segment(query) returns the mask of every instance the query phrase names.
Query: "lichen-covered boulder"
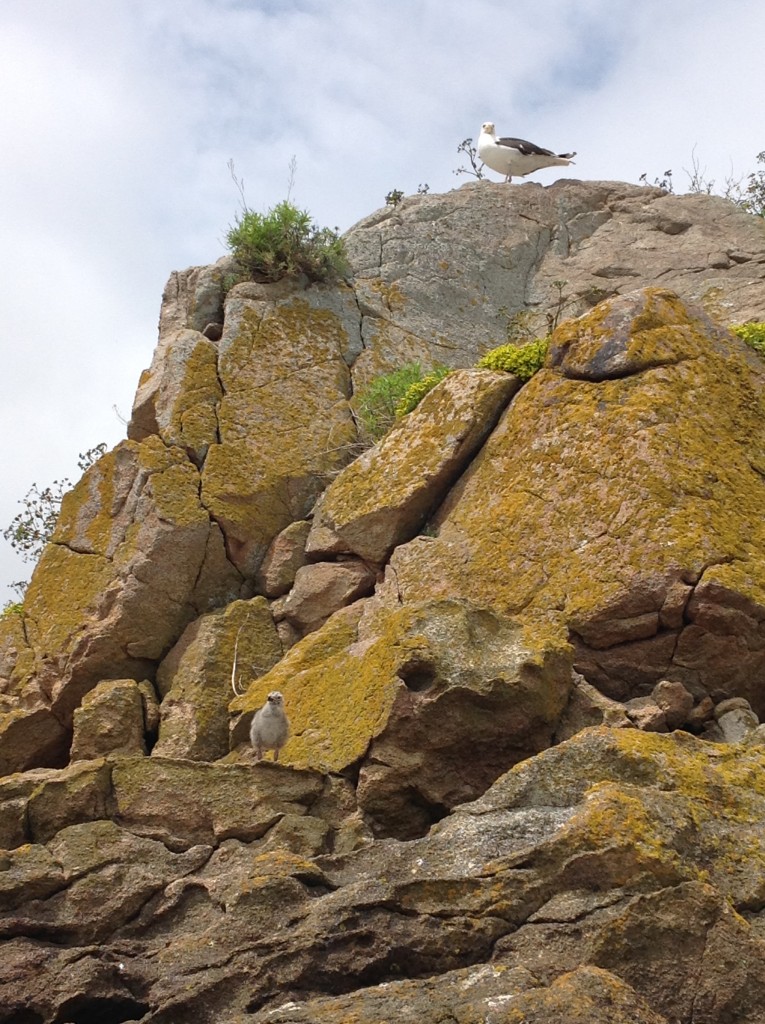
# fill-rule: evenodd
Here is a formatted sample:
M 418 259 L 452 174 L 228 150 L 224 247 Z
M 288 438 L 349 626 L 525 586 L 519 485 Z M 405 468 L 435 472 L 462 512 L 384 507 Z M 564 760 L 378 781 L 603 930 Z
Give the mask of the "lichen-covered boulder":
M 248 719 L 271 689 L 283 692 L 293 734 L 284 752 L 285 763 L 341 772 L 356 764 L 359 772 L 358 802 L 380 832 L 405 837 L 420 833 L 451 807 L 480 793 L 508 766 L 548 746 L 571 689 L 570 650 L 565 642 L 528 649 L 515 623 L 463 602 L 428 602 L 391 609 L 370 598 L 334 615 L 323 627 L 292 648 L 272 671 L 252 685 L 245 696 L 232 703 L 232 710 L 244 712 L 233 733 L 232 744 L 245 742 Z
M 332 482 L 318 503 L 307 545 L 308 556 L 315 558 L 339 552 L 351 552 L 373 563 L 383 563 L 395 546 L 411 539 L 422 526 L 429 513 L 436 509 L 491 430 L 521 382 L 509 374 L 483 370 L 479 371 L 456 371 L 445 378 L 412 412 L 397 423 L 381 442 L 361 455 Z
M 10 674 L 9 690 L 18 701 L 7 729 L 24 732 L 28 745 L 21 760 L 6 765 L 7 769 L 64 764 L 72 714 L 84 696 L 98 681 L 111 678 L 146 679 L 186 625 L 203 611 L 237 597 L 242 578 L 227 560 L 221 532 L 200 503 L 198 471 L 179 448 L 167 448 L 156 436 L 142 442 L 125 441 L 93 465 L 63 501 L 58 525 L 36 568 L 25 597 L 23 612 L 24 645 L 22 662 Z M 38 724 L 27 728 L 22 721 L 31 715 Z
M 80 706 L 73 713 L 73 737 L 70 757 L 72 761 L 95 759 L 108 755 L 133 756 L 146 753 L 146 726 L 143 697 L 138 684 L 133 679 L 104 681 L 86 694 Z
M 686 308 L 673 293 L 650 289 L 602 304 L 588 316 L 561 326 L 553 337 L 548 364 L 520 390 L 492 435 L 434 518 L 436 538 L 418 538 L 396 549 L 390 561 L 391 601 L 417 602 L 426 597 L 462 598 L 494 607 L 499 615 L 518 616 L 530 637 L 558 632 L 571 638 L 576 648 L 576 667 L 592 683 L 616 700 L 648 694 L 659 679 L 682 681 L 698 699 L 711 692 L 745 695 L 759 714 L 765 711 L 765 496 L 762 471 L 765 455 L 765 364 L 738 339 L 715 327 L 699 309 Z
M 159 738 L 152 755 L 207 761 L 215 760 L 228 754 L 229 726 L 228 705 L 233 695 L 232 690 L 243 678 L 248 682 L 255 676 L 265 674 L 282 657 L 282 648 L 266 599 L 259 597 L 249 601 L 235 601 L 224 608 L 200 617 L 188 626 L 178 641 L 160 665 L 157 674 L 157 684 L 161 697 Z
M 219 443 L 210 446 L 202 473 L 202 500 L 224 531 L 230 558 L 247 577 L 255 574 L 273 538 L 292 521 L 304 518 L 328 481 L 348 460 L 348 448 L 357 436 L 349 405 L 351 390 L 349 366 L 358 348 L 358 316 L 350 290 L 311 290 L 274 300 L 265 286 L 241 284 L 228 294 L 224 332 L 219 344 L 218 372 L 224 393 L 218 409 Z
M 217 408 L 222 396 L 221 384 L 217 374 L 217 346 L 198 332 L 183 330 L 161 339 L 155 351 L 151 367 L 143 373 L 136 394 L 127 434 L 130 439 L 141 441 L 152 435 L 159 435 L 165 443 L 184 449 L 197 465 L 202 465 L 210 445 L 218 441 Z

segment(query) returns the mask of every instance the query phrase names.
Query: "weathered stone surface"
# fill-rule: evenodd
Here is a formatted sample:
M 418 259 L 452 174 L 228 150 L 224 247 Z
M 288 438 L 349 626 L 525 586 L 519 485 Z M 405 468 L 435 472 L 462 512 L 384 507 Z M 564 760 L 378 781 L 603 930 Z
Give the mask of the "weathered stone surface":
M 524 1024 L 559 1024 L 562 1020 L 584 1024 L 667 1024 L 666 1018 L 653 1012 L 631 987 L 609 972 L 593 967 L 583 967 L 557 978 L 547 988 L 526 968 L 507 968 L 502 965 L 481 965 L 447 973 L 435 979 L 394 981 L 350 994 L 301 1002 L 294 1001 L 248 1018 L 255 1024 L 336 1024 L 352 1019 L 355 1024 L 372 1024 L 410 1017 L 425 1021 L 448 1021 L 457 1024 L 503 1024 L 514 1021 Z M 232 1024 L 245 1024 L 246 1017 L 232 1017 Z
M 379 831 L 403 837 L 420 834 L 449 808 L 480 793 L 508 766 L 548 746 L 571 688 L 570 653 L 565 643 L 530 649 L 524 645 L 518 625 L 467 603 L 445 601 L 390 608 L 371 598 L 333 616 L 325 626 L 290 650 L 280 663 L 231 706 L 244 713 L 234 729 L 232 744 L 245 743 L 248 720 L 271 689 L 283 692 L 293 732 L 285 753 L 288 764 L 341 771 L 357 763 L 360 768 L 358 795 L 360 805 Z
M 175 445 L 186 451 L 197 465 L 202 465 L 210 445 L 218 441 L 217 408 L 222 396 L 221 385 L 217 375 L 217 346 L 197 331 L 182 330 L 161 340 L 155 352 L 151 367 L 142 375 L 134 402 L 131 420 L 128 426 L 128 438 L 139 441 L 158 434 L 167 445 Z
M 693 695 L 679 682 L 670 680 L 661 680 L 654 688 L 651 695 L 652 699 L 662 709 L 668 729 L 679 728 L 685 724 L 694 705 Z
M 269 598 L 277 598 L 287 593 L 294 583 L 296 573 L 307 561 L 305 547 L 312 524 L 307 520 L 299 520 L 289 525 L 275 537 L 268 550 L 256 578 L 256 583 L 264 595 Z
M 747 701 L 736 698 L 721 702 L 715 709 L 715 718 L 720 729 L 725 743 L 739 743 L 745 741 L 759 726 L 758 718 Z
M 138 684 L 133 679 L 104 681 L 86 694 L 79 708 L 75 709 L 73 719 L 73 738 L 70 756 L 71 761 L 96 759 L 109 754 L 126 756 L 146 753 L 146 731 L 143 698 Z
M 652 697 L 638 697 L 626 702 L 627 715 L 637 728 L 650 732 L 664 733 L 668 731 L 668 724 L 663 709 L 656 703 Z
M 567 705 L 560 719 L 555 736 L 556 742 L 561 742 L 572 737 L 585 728 L 600 725 L 605 725 L 615 728 L 632 728 L 633 723 L 628 716 L 625 705 L 607 697 L 590 684 L 578 672 L 573 672 L 573 684 Z
M 216 843 L 232 836 L 248 843 L 260 838 L 286 814 L 303 814 L 323 791 L 325 781 L 315 772 L 290 770 L 264 762 L 258 766 L 225 764 L 211 765 L 165 758 L 154 757 L 147 759 L 120 760 L 112 769 L 114 798 L 117 818 L 126 827 L 139 834 L 160 840 L 176 848 L 202 843 Z
M 359 222 L 347 235 L 347 247 L 354 268 L 365 349 L 352 370 L 356 389 L 375 375 L 415 359 L 428 366 L 439 362 L 457 366 L 472 366 L 485 349 L 505 342 L 508 318 L 520 310 L 538 314 L 534 328 L 540 334 L 547 332 L 545 314 L 560 311 L 561 281 L 566 316 L 577 316 L 611 296 L 660 283 L 688 301 L 705 304 L 723 324 L 761 319 L 764 304 L 765 224 L 717 196 L 669 196 L 660 189 L 613 182 L 565 180 L 546 187 L 530 182 L 508 189 L 500 183 L 469 183 L 446 195 L 411 196 L 395 208 L 386 208 Z
M 188 268 L 184 271 L 173 271 L 163 291 L 159 324 L 160 343 L 167 337 L 185 329 L 201 333 L 209 322 L 222 322 L 226 287 L 239 277 L 241 270 L 231 256 L 226 256 L 210 266 Z
M 297 571 L 294 586 L 281 605 L 281 615 L 302 635 L 316 630 L 336 611 L 369 594 L 374 586 L 377 576 L 375 569 L 355 558 L 337 562 L 322 562 L 306 565 Z
M 158 741 L 152 755 L 207 761 L 216 760 L 228 753 L 229 718 L 228 705 L 233 696 L 233 686 L 248 685 L 253 678 L 264 674 L 282 657 L 282 646 L 265 598 L 259 597 L 249 601 L 235 601 L 225 608 L 198 618 L 187 627 L 180 639 L 160 665 L 157 674 L 157 684 L 162 698 Z
M 308 555 L 315 558 L 338 552 L 351 552 L 372 563 L 383 563 L 395 546 L 409 540 L 420 530 L 430 512 L 434 511 L 487 436 L 521 382 L 507 373 L 488 371 L 457 371 L 446 378 L 422 400 L 419 406 L 395 425 L 381 442 L 361 455 L 332 482 L 318 504 L 307 546 Z
M 229 556 L 246 576 L 255 574 L 273 538 L 292 521 L 305 517 L 328 481 L 348 460 L 347 447 L 357 436 L 348 401 L 352 390 L 348 365 L 358 348 L 358 311 L 350 289 L 323 290 L 313 289 L 279 299 L 249 298 L 253 290 L 241 284 L 228 293 L 224 333 L 219 343 L 218 371 L 224 394 L 218 410 L 219 443 L 210 447 L 203 471 L 203 501 L 224 531 Z M 269 294 L 265 285 L 259 291 Z

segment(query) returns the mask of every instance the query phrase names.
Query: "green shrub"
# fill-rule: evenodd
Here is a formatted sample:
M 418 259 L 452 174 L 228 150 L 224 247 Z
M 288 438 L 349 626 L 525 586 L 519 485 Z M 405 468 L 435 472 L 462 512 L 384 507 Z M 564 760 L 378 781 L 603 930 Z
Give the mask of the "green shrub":
M 383 437 L 395 422 L 397 406 L 411 386 L 422 380 L 422 370 L 419 363 L 413 362 L 375 379 L 359 394 L 356 408 L 359 418 L 366 433 L 373 442 Z
M 303 274 L 313 281 L 325 281 L 342 276 L 347 270 L 347 261 L 343 242 L 337 232 L 327 228 L 319 228 L 312 223 L 309 213 L 298 209 L 287 201 L 282 201 L 264 215 L 245 208 L 226 235 L 227 245 L 238 263 L 250 274 L 270 283 L 285 277 Z
M 760 355 L 765 358 L 765 322 L 752 322 L 736 325 L 731 325 L 730 330 L 744 341 Z
M 547 338 L 540 338 L 527 344 L 520 346 L 509 344 L 503 345 L 493 349 L 484 354 L 477 364 L 478 368 L 501 370 L 513 374 L 523 381 L 527 381 L 532 376 L 543 366 L 548 349 L 549 342 Z
M 439 365 L 420 380 L 411 384 L 397 404 L 395 410 L 396 418 L 401 417 L 414 410 L 424 397 L 451 372 L 450 368 L 444 365 Z

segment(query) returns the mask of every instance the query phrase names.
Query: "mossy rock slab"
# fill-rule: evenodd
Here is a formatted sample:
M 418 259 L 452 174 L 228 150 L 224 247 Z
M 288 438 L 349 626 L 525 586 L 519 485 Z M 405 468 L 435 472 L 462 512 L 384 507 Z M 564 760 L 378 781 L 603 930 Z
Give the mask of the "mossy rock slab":
M 265 764 L 257 765 L 208 764 L 157 757 L 138 759 L 122 759 L 112 767 L 116 819 L 134 832 L 160 840 L 177 849 L 189 847 L 199 843 L 217 844 L 228 838 L 251 842 L 262 837 L 286 814 L 304 815 L 324 790 L 324 779 L 319 773 Z
M 396 545 L 410 540 L 441 501 L 491 430 L 520 383 L 508 374 L 476 370 L 453 372 L 431 391 L 414 411 L 401 419 L 379 444 L 362 454 L 331 483 L 317 506 L 306 550 L 314 558 L 328 553 L 351 552 L 373 562 L 383 563 Z
M 219 344 L 219 374 L 224 393 L 218 412 L 220 442 L 210 448 L 203 471 L 203 500 L 225 533 L 229 554 L 243 573 L 253 576 L 274 536 L 292 521 L 305 517 L 326 483 L 348 459 L 348 447 L 357 437 L 349 406 L 350 376 L 346 360 L 350 344 L 346 312 L 332 308 L 332 300 L 319 289 L 273 302 L 242 298 L 235 290 L 228 300 L 224 333 Z

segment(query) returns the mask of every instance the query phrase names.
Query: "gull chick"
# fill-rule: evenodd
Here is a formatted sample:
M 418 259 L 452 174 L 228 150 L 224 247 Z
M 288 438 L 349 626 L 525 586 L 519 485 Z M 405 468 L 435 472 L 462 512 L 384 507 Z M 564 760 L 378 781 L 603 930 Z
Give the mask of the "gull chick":
M 512 175 L 521 176 L 549 166 L 566 166 L 572 163 L 577 152 L 558 154 L 522 139 L 507 137 L 497 138 L 493 121 L 482 124 L 477 146 L 477 152 L 479 157 L 487 167 L 506 176 L 506 181 L 510 182 Z
M 278 761 L 280 751 L 288 739 L 290 728 L 288 719 L 284 710 L 283 695 L 277 691 L 270 692 L 265 703 L 254 715 L 250 730 L 250 740 L 255 753 L 256 760 L 260 760 L 265 750 L 274 750 L 274 761 Z

